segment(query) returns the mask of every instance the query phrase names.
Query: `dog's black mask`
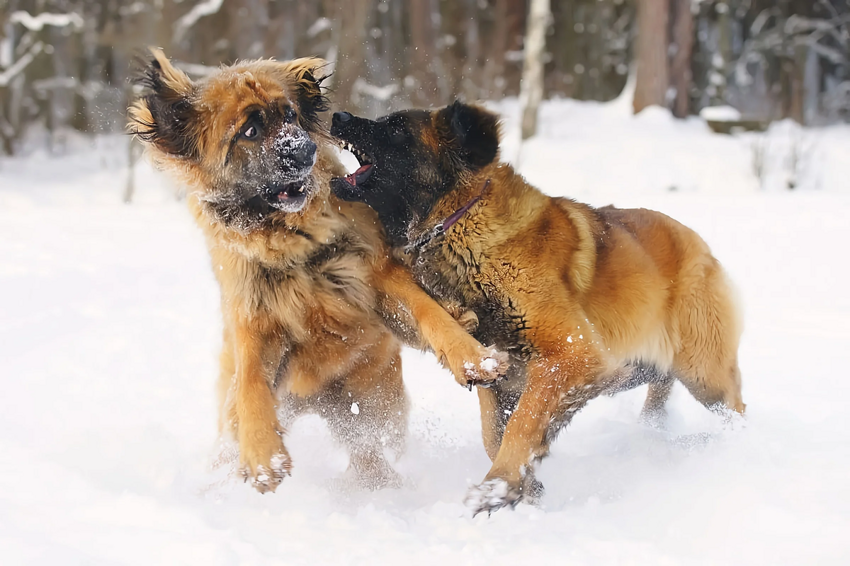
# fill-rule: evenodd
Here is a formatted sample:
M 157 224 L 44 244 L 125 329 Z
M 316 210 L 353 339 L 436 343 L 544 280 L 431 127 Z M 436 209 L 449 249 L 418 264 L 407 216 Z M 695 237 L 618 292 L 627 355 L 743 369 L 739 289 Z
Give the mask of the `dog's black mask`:
M 413 110 L 400 111 L 374 121 L 354 116 L 346 112 L 336 112 L 333 117 L 331 134 L 357 157 L 361 167 L 352 174 L 332 180 L 331 189 L 342 200 L 364 202 L 377 211 L 392 245 L 401 246 L 408 244 L 408 229 L 419 220 L 427 217 L 440 198 L 455 187 L 461 175 L 480 169 L 496 159 L 498 152 L 498 120 L 495 115 L 481 108 L 456 102 L 449 106 L 436 111 Z

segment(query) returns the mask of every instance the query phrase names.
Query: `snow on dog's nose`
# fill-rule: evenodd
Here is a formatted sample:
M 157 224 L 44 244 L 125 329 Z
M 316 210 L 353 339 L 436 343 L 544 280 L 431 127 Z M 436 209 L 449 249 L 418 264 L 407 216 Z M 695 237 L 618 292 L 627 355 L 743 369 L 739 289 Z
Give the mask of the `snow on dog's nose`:
M 285 161 L 290 162 L 295 169 L 308 169 L 312 168 L 316 160 L 316 156 L 317 144 L 311 140 L 303 130 L 297 129 L 283 128 L 275 140 L 274 145 L 275 149 Z

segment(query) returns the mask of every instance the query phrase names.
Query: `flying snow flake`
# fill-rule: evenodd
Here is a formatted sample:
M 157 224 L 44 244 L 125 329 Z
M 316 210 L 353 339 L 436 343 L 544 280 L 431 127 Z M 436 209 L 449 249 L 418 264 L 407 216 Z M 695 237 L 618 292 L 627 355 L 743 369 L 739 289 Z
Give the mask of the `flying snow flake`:
M 351 412 L 356 415 L 359 415 L 360 411 L 359 406 L 357 402 L 353 402 L 351 406 Z

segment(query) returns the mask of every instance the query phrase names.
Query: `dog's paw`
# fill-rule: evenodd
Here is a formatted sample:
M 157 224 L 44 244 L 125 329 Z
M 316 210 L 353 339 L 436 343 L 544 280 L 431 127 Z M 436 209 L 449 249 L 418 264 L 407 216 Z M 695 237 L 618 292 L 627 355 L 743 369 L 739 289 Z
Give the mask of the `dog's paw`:
M 252 486 L 260 493 L 274 492 L 278 485 L 282 482 L 284 478 L 291 475 L 292 462 L 288 454 L 284 453 L 280 453 L 272 456 L 268 464 L 251 465 L 247 464 L 243 465 L 240 469 L 240 474 L 245 482 L 250 482 Z
M 482 484 L 474 486 L 469 490 L 463 504 L 472 510 L 473 517 L 482 512 L 487 512 L 488 516 L 493 512 L 507 506 L 515 507 L 522 497 L 521 489 L 510 486 L 508 482 L 500 478 L 494 478 L 483 482 Z
M 483 346 L 469 334 L 464 334 L 444 349 L 438 351 L 438 356 L 442 364 L 450 370 L 459 384 L 471 390 L 474 385 L 486 386 L 500 379 L 507 373 L 509 366 L 509 358 L 507 354 L 499 351 L 492 347 L 488 348 Z
M 504 377 L 509 367 L 509 356 L 504 352 L 499 351 L 492 347 L 490 348 L 484 348 L 477 363 L 469 362 L 464 362 L 464 369 L 466 381 L 466 386 L 471 390 L 473 386 L 489 387 Z

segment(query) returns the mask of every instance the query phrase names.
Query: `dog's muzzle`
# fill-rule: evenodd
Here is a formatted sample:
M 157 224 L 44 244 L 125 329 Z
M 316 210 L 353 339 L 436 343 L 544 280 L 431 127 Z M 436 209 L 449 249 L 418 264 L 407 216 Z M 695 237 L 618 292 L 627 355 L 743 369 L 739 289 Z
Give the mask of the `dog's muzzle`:
M 317 154 L 317 144 L 312 140 L 308 136 L 305 131 L 298 129 L 295 133 L 291 133 L 284 131 L 275 139 L 274 148 L 285 164 L 290 165 L 295 171 L 302 171 L 305 169 L 310 169 L 315 165 Z

